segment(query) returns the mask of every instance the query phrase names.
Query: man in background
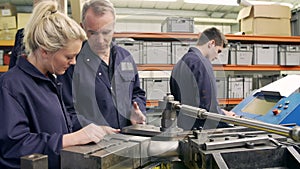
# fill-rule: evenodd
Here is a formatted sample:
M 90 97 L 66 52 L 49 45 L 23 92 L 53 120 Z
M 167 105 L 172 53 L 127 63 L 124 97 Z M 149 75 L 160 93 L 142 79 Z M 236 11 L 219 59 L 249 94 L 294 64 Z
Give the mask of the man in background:
M 170 82 L 171 94 L 174 95 L 175 100 L 179 101 L 183 104 L 185 104 L 205 109 L 210 112 L 233 116 L 235 113 L 224 110 L 221 110 L 218 104 L 216 88 L 216 79 L 213 72 L 213 68 L 211 62 L 212 61 L 217 58 L 218 54 L 222 52 L 222 48 L 226 46 L 227 41 L 224 35 L 216 28 L 212 27 L 203 31 L 201 34 L 195 47 L 191 47 L 185 55 L 178 62 L 174 67 L 171 75 Z M 185 112 L 180 112 L 178 116 L 178 126 L 186 130 L 189 130 L 195 128 L 203 127 L 204 129 L 209 128 L 223 127 L 227 126 L 226 124 L 217 122 L 211 120 L 197 119 L 197 120 L 193 118 L 183 114 Z

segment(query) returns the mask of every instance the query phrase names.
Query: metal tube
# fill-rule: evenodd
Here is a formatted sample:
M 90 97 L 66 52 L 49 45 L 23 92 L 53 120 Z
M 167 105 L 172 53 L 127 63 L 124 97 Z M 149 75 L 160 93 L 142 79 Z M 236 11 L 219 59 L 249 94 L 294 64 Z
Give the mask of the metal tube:
M 279 125 L 267 123 L 255 120 L 242 118 L 237 116 L 227 116 L 215 113 L 208 112 L 204 109 L 182 104 L 183 105 L 176 105 L 176 108 L 184 111 L 180 111 L 189 116 L 195 117 L 203 119 L 212 119 L 212 120 L 224 122 L 229 123 L 236 125 L 252 128 L 273 133 L 287 137 L 291 138 L 295 141 L 300 141 L 300 127 L 298 126 L 291 128 Z

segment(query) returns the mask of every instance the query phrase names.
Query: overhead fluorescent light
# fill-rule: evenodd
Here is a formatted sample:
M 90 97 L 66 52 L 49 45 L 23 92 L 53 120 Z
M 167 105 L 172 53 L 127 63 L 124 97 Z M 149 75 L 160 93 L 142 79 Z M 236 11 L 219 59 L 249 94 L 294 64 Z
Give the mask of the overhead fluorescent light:
M 235 6 L 239 6 L 239 3 L 238 5 L 237 0 L 184 0 L 185 3 L 196 3 L 201 4 L 216 5 L 220 5 Z

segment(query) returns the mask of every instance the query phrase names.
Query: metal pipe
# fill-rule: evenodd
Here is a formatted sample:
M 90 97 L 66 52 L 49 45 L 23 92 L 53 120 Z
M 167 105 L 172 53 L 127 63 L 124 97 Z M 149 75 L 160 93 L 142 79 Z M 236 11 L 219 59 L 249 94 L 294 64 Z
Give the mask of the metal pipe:
M 251 128 L 269 132 L 291 138 L 295 141 L 300 142 L 300 127 L 298 126 L 291 128 L 279 125 L 267 123 L 250 119 L 247 119 L 236 116 L 227 116 L 215 113 L 208 112 L 204 109 L 182 104 L 177 104 L 175 105 L 176 109 L 181 109 L 184 114 L 189 116 L 204 119 L 212 119 L 212 120 L 224 122 L 232 124 Z

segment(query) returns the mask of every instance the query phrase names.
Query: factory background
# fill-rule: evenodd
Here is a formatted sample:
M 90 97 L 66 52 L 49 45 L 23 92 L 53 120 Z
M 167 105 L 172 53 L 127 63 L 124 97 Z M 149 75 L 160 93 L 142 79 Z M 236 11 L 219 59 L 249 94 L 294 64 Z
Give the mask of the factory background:
M 190 46 L 194 45 L 200 32 L 206 28 L 213 26 L 221 30 L 228 37 L 229 45 L 214 63 L 215 73 L 217 78 L 218 96 L 221 105 L 230 109 L 253 91 L 288 74 L 300 74 L 300 39 L 296 36 L 300 35 L 300 13 L 299 2 L 295 0 L 235 1 L 228 1 L 172 0 L 159 0 L 155 1 L 147 0 L 133 0 L 127 1 L 111 0 L 116 9 L 117 19 L 115 41 L 126 48 L 132 53 L 139 68 L 139 74 L 142 79 L 141 84 L 147 93 L 148 107 L 157 106 L 157 100 L 161 99 L 169 90 L 168 80 L 173 66 Z M 5 73 L 9 60 L 9 53 L 13 45 L 14 36 L 17 29 L 24 27 L 32 9 L 32 0 L 0 0 L 1 13 L 0 36 L 0 66 L 0 71 Z M 60 4 L 66 12 L 78 22 L 80 21 L 80 9 L 84 0 L 60 0 Z
M 300 86 L 300 4 L 299 0 L 179 0 L 111 0 L 116 9 L 117 15 L 116 31 L 114 37 L 114 41 L 131 52 L 138 68 L 142 87 L 147 93 L 147 123 L 150 129 L 148 134 L 147 125 L 137 129 L 130 126 L 122 130 L 124 135 L 115 134 L 104 139 L 97 145 L 92 144 L 72 147 L 61 150 L 61 168 L 123 168 L 127 166 L 131 168 L 184 168 L 183 163 L 188 168 L 294 168 L 300 168 L 299 144 L 300 140 L 299 101 L 300 97 L 299 92 L 291 93 L 286 97 L 278 96 L 276 92 L 263 93 L 266 97 L 262 99 L 256 95 L 252 96 L 253 92 L 267 85 L 272 84 L 272 90 L 289 88 L 294 89 Z M 168 102 L 171 96 L 166 97 L 164 101 L 160 100 L 170 91 L 169 84 L 169 79 L 173 67 L 189 48 L 195 44 L 201 31 L 212 26 L 217 27 L 227 36 L 228 45 L 213 63 L 213 67 L 217 82 L 217 94 L 221 108 L 229 110 L 233 109 L 247 117 L 245 118 L 227 117 L 222 115 L 201 111 L 188 105 L 179 105 L 175 102 Z M 25 26 L 32 10 L 32 0 L 0 0 L 0 75 L 8 70 L 9 55 L 14 43 L 15 34 L 17 30 Z M 229 129 L 203 132 L 201 128 L 185 133 L 171 123 L 177 120 L 171 116 L 177 113 L 178 109 L 186 111 L 194 116 L 208 117 L 236 125 Z M 60 0 L 61 8 L 79 23 L 81 5 L 85 0 Z M 23 159 L 29 167 L 30 163 L 42 165 L 47 163 L 47 157 L 34 154 L 33 158 Z M 166 116 L 162 116 L 162 109 L 158 106 L 159 101 L 172 110 L 164 112 Z M 251 122 L 250 118 L 258 118 Z M 172 156 L 168 159 L 170 151 Z

